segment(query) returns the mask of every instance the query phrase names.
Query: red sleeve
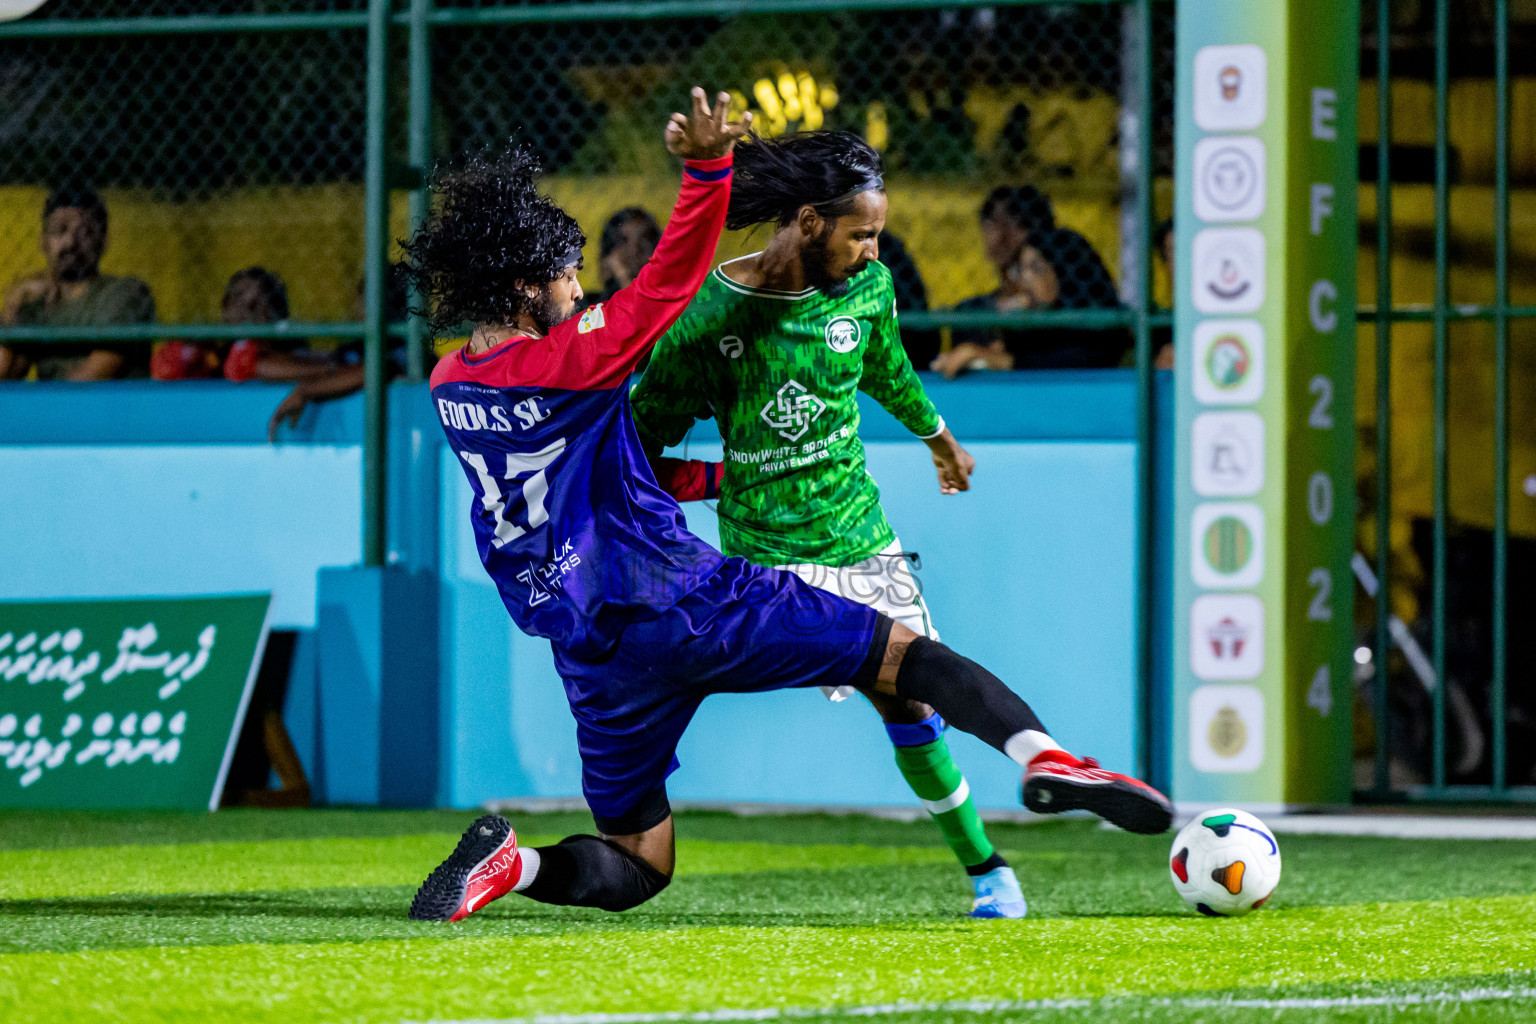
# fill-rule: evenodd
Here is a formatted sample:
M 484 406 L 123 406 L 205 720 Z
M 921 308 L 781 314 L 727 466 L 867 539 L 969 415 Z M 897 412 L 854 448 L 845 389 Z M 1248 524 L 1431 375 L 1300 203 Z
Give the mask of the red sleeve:
M 609 387 L 626 378 L 693 299 L 709 273 L 723 228 L 729 200 L 732 158 L 730 154 L 714 160 L 686 160 L 680 190 L 671 218 L 648 262 L 631 286 L 618 291 L 607 301 L 550 332 L 558 344 L 581 346 L 590 350 L 595 380 L 586 387 Z
M 697 460 L 685 460 L 668 457 L 658 457 L 650 461 L 660 486 L 679 502 L 717 498 L 719 494 L 719 483 L 723 475 L 724 464 Z
M 463 378 L 495 385 L 544 386 L 578 390 L 611 389 L 623 382 L 692 300 L 710 270 L 724 224 L 730 193 L 732 158 L 731 154 L 712 160 L 686 160 L 680 192 L 671 217 L 650 260 L 630 286 L 615 293 L 612 298 L 555 327 L 542 339 L 515 342 L 515 351 L 497 356 L 494 363 L 472 371 L 462 356 L 440 362 L 432 377 L 432 386 Z

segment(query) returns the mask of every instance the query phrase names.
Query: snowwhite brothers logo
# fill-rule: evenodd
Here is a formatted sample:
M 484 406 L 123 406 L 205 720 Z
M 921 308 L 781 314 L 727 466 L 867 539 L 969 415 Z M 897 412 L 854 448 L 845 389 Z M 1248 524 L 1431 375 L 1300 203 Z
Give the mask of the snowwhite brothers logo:
M 790 380 L 778 390 L 775 398 L 764 405 L 760 414 L 765 423 L 777 430 L 780 435 L 791 441 L 797 441 L 806 434 L 812 424 L 825 409 L 825 402 L 794 380 Z

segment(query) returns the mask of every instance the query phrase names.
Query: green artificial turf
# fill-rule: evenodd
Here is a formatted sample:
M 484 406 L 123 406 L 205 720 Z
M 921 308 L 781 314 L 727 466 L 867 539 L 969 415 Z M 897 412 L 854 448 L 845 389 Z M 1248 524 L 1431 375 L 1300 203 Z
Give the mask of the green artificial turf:
M 1023 922 L 970 922 L 968 884 L 931 826 L 858 818 L 680 815 L 679 876 L 656 900 L 625 914 L 544 906 L 513 895 L 457 925 L 427 925 L 404 919 L 414 886 L 449 851 L 472 814 L 451 812 L 243 811 L 212 815 L 0 814 L 0 1021 L 403 1021 L 517 1019 L 546 1015 L 776 1011 L 756 1019 L 934 1021 L 1533 1021 L 1536 1010 L 1536 857 L 1530 843 L 1282 836 L 1285 876 L 1271 904 L 1246 919 L 1210 920 L 1193 915 L 1172 891 L 1165 864 L 1169 837 L 1137 837 L 1079 822 L 991 827 L 992 838 L 1018 868 L 1032 911 Z M 535 842 L 591 827 L 583 815 L 513 815 L 520 833 Z

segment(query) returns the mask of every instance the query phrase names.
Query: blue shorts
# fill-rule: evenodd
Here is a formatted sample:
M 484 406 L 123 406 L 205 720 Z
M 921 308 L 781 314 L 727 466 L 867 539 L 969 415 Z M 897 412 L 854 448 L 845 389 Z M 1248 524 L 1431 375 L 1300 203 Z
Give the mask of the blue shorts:
M 790 688 L 874 683 L 891 621 L 870 608 L 816 588 L 791 573 L 760 567 L 733 556 L 705 583 L 659 617 L 626 626 L 614 650 L 602 661 L 579 660 L 556 646 L 555 657 L 577 725 L 584 793 L 600 831 L 609 835 L 636 834 L 659 824 L 670 812 L 665 799 L 665 779 L 677 766 L 674 749 L 702 700 L 712 693 L 746 693 Z

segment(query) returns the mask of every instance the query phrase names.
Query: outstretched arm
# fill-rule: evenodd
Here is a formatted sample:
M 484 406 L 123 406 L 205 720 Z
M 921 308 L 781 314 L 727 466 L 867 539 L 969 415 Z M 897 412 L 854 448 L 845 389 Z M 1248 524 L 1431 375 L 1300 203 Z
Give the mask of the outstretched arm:
M 583 327 L 572 322 L 574 332 L 591 336 L 574 341 L 588 344 L 600 361 L 604 377 L 619 379 L 628 374 L 684 310 L 702 284 L 711 267 L 728 208 L 733 146 L 750 129 L 751 113 L 735 124 L 727 122 L 729 94 L 720 93 L 711 112 L 702 89 L 694 88 L 692 116 L 674 113 L 666 128 L 668 150 L 684 158 L 683 180 L 673 213 L 652 256 L 631 286 L 623 289 L 582 318 Z

